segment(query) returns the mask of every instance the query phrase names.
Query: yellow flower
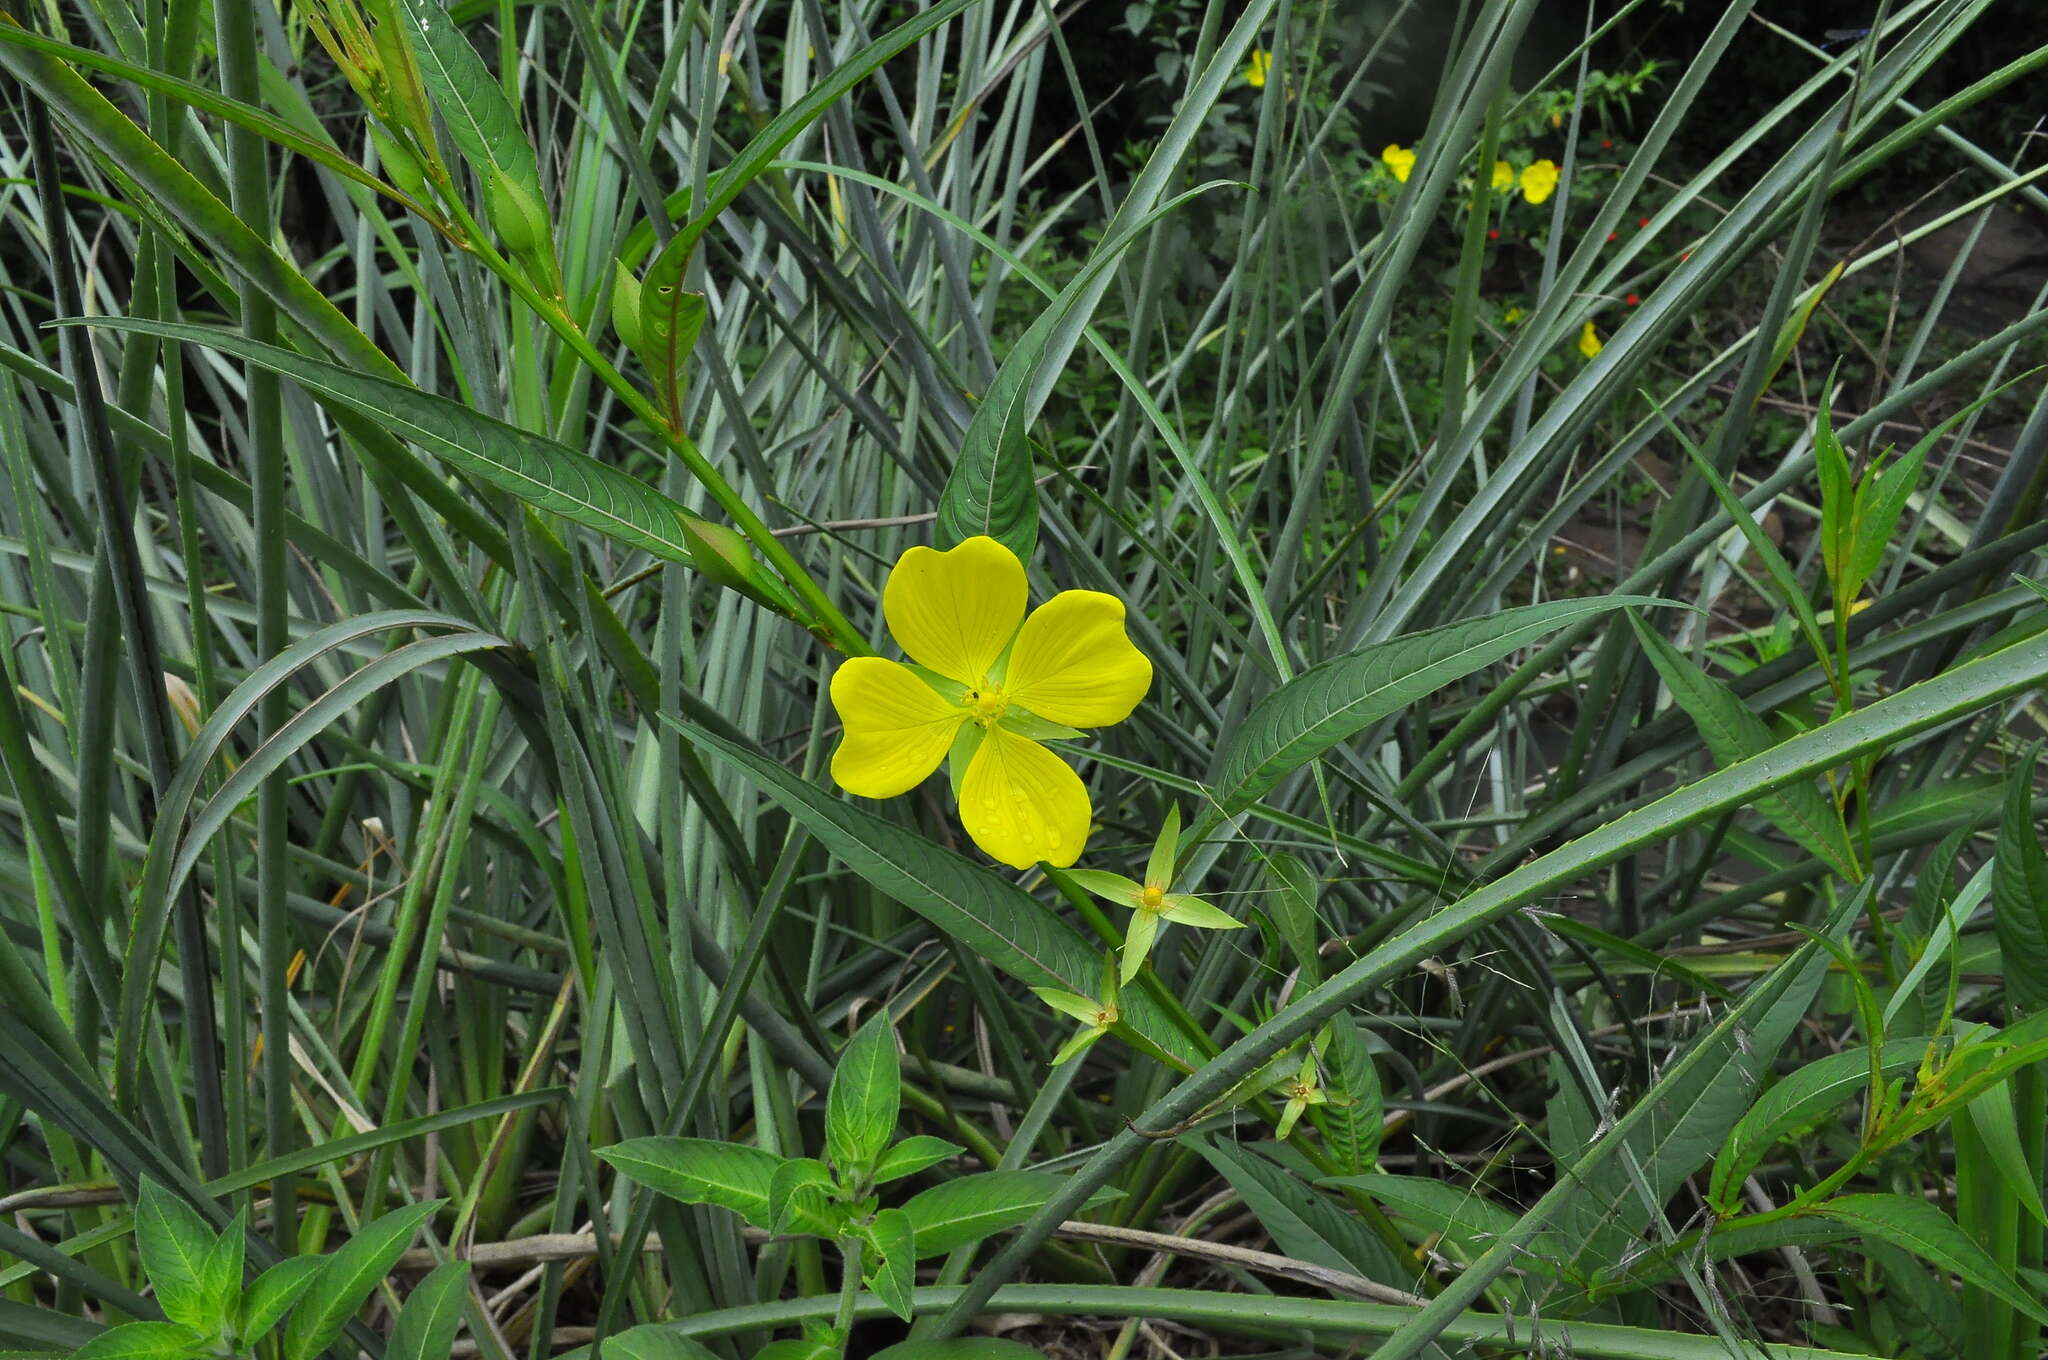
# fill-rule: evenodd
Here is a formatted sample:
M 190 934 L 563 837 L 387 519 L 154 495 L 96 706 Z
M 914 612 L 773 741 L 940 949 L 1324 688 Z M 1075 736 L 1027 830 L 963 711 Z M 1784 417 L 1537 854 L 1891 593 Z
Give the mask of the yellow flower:
M 1261 49 L 1254 49 L 1250 55 L 1249 63 L 1244 73 L 1244 78 L 1247 84 L 1254 88 L 1262 88 L 1266 82 L 1271 63 L 1271 53 Z
M 1533 162 L 1521 172 L 1520 181 L 1522 192 L 1526 200 L 1532 204 L 1541 204 L 1555 191 L 1559 177 L 1559 169 L 1554 161 L 1545 158 Z
M 1009 549 L 990 537 L 974 537 L 945 552 L 914 546 L 899 559 L 884 588 L 883 609 L 889 630 L 913 664 L 868 657 L 849 659 L 833 676 L 829 692 L 845 731 L 831 764 L 835 781 L 855 795 L 885 799 L 914 789 L 952 754 L 963 826 L 976 843 L 995 860 L 1022 869 L 1042 860 L 1061 868 L 1075 862 L 1086 842 L 1093 810 L 1079 775 L 1040 742 L 1080 735 L 1072 728 L 1108 726 L 1126 718 L 1149 688 L 1153 667 L 1124 634 L 1125 606 L 1112 595 L 1082 590 L 1063 591 L 1025 617 L 1028 590 L 1024 567 Z
M 1578 343 L 1579 352 L 1587 359 L 1595 358 L 1603 349 L 1603 344 L 1592 321 L 1588 320 L 1584 324 Z
M 1383 150 L 1381 158 L 1398 181 L 1406 183 L 1417 158 L 1413 149 L 1405 149 L 1397 144 L 1390 144 Z
M 1126 985 L 1136 976 L 1164 924 L 1175 923 L 1203 929 L 1242 929 L 1243 923 L 1198 897 L 1170 891 L 1174 875 L 1181 824 L 1178 807 L 1172 808 L 1151 851 L 1142 884 L 1108 871 L 1076 870 L 1070 876 L 1075 885 L 1104 900 L 1133 910 L 1122 953 L 1119 978 Z
M 1520 322 L 1525 314 L 1523 309 L 1518 306 L 1510 306 L 1503 315 L 1502 320 L 1503 324 L 1512 326 Z
M 1497 192 L 1512 189 L 1516 179 L 1515 172 L 1506 160 L 1497 160 L 1494 164 L 1490 188 Z

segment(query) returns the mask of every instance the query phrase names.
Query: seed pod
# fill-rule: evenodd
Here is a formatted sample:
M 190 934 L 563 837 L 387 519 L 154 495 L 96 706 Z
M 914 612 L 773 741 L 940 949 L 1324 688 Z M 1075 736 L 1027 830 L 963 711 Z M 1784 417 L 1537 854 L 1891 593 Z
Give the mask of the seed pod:
M 787 617 L 800 618 L 800 611 L 786 589 L 756 561 L 751 545 L 744 536 L 730 527 L 693 516 L 686 516 L 682 525 L 690 544 L 692 560 L 702 575 L 716 584 L 734 590 Z
M 509 253 L 519 257 L 545 256 L 551 244 L 551 229 L 544 207 L 534 192 L 493 170 L 487 178 L 485 189 L 486 208 L 492 225 Z
M 424 204 L 431 204 L 428 185 L 421 162 L 403 142 L 385 132 L 373 123 L 368 128 L 369 139 L 376 149 L 380 166 L 391 183 L 405 194 Z
M 641 351 L 643 337 L 641 319 L 641 283 L 637 276 L 621 261 L 614 261 L 614 267 L 611 312 L 612 325 L 621 340 L 636 354 Z

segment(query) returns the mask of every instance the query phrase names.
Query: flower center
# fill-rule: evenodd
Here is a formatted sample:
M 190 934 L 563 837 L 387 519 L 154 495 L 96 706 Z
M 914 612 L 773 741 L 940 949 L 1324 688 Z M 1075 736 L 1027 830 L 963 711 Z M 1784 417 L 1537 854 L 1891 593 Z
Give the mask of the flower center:
M 1009 707 L 1009 702 L 999 685 L 985 684 L 978 688 L 969 689 L 961 701 L 962 706 L 969 709 L 972 720 L 985 728 L 993 726 Z
M 1148 884 L 1143 887 L 1140 897 L 1140 905 L 1147 910 L 1159 911 L 1164 905 L 1165 891 L 1159 884 Z

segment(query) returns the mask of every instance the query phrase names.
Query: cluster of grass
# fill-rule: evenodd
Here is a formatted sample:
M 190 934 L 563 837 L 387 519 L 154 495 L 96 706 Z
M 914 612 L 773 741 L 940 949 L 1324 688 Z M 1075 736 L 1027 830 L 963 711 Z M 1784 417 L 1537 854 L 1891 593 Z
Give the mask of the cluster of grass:
M 1946 328 L 1962 263 L 1904 315 L 1881 287 L 1910 239 L 2041 200 L 2021 146 L 1970 142 L 1957 117 L 2038 86 L 2046 46 L 1916 105 L 1915 83 L 2010 2 L 1889 0 L 1866 39 L 1790 50 L 1808 75 L 1762 116 L 1731 127 L 1714 112 L 1739 44 L 1778 40 L 1731 0 L 1686 62 L 1597 73 L 1590 55 L 1648 0 L 1600 8 L 1538 80 L 1517 69 L 1550 8 L 1525 0 L 1461 5 L 1419 133 L 1379 134 L 1372 120 L 1416 7 L 1282 0 L 1126 7 L 1152 122 L 1110 141 L 1055 6 L 465 0 L 28 0 L 0 38 L 0 1350 L 93 1357 L 556 1356 L 970 1359 L 1027 1344 L 1058 1354 L 1882 1355 L 2037 1360 L 2048 1321 L 2048 874 L 2033 753 L 2048 672 L 2046 309 L 1984 334 Z M 1083 734 L 1031 719 L 1087 784 L 1093 823 L 1078 863 L 994 864 L 943 773 L 883 802 L 835 786 L 838 668 L 893 647 L 881 606 L 899 556 L 979 538 L 1007 545 L 1043 599 L 1070 588 L 1114 596 L 1152 678 L 1129 719 Z M 1831 211 L 1907 156 L 1955 173 L 1931 210 L 1838 254 Z

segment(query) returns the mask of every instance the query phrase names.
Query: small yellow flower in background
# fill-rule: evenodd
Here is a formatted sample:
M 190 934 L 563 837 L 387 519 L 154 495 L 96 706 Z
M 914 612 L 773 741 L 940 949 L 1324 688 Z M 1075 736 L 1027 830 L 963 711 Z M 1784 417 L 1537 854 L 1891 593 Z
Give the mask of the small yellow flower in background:
M 1041 860 L 1062 868 L 1076 861 L 1087 840 L 1093 809 L 1079 775 L 1041 742 L 1080 736 L 1075 728 L 1108 726 L 1126 719 L 1150 686 L 1153 666 L 1124 633 L 1125 606 L 1112 595 L 1082 590 L 1064 590 L 1026 616 L 1028 586 L 1022 562 L 999 541 L 978 535 L 945 552 L 914 546 L 900 557 L 883 590 L 883 611 L 889 630 L 912 664 L 871 657 L 851 658 L 834 673 L 829 692 L 845 732 L 832 760 L 833 778 L 859 797 L 886 798 L 909 792 L 951 756 L 962 773 L 957 783 L 962 825 L 990 857 L 1021 870 Z
M 1515 172 L 1506 160 L 1498 160 L 1494 163 L 1491 180 L 1491 187 L 1495 192 L 1513 189 L 1516 179 Z
M 1502 320 L 1503 324 L 1511 326 L 1520 322 L 1525 315 L 1524 310 L 1518 306 L 1511 306 L 1503 315 Z
M 1032 987 L 1032 991 L 1052 1009 L 1081 1022 L 1082 1026 L 1053 1057 L 1050 1065 L 1058 1066 L 1077 1056 L 1110 1030 L 1121 1018 L 1118 1002 L 1119 983 L 1115 954 L 1106 952 L 1099 996 L 1092 999 L 1058 988 Z
M 1312 1050 L 1306 1053 L 1297 1074 L 1279 1084 L 1278 1090 L 1288 1097 L 1280 1120 L 1275 1129 L 1276 1140 L 1284 1141 L 1309 1107 L 1330 1103 L 1328 1094 L 1321 1086 L 1316 1056 Z
M 1529 204 L 1541 204 L 1555 191 L 1559 178 L 1559 169 L 1554 161 L 1544 158 L 1533 162 L 1521 172 L 1520 183 L 1523 195 Z
M 1174 923 L 1205 929 L 1239 929 L 1244 924 L 1196 896 L 1170 892 L 1181 825 L 1177 807 L 1171 810 L 1151 852 L 1142 884 L 1106 871 L 1076 870 L 1069 875 L 1075 885 L 1103 900 L 1131 908 L 1134 913 L 1123 945 L 1120 980 L 1127 985 L 1138 973 L 1163 924 Z
M 1250 55 L 1249 62 L 1244 74 L 1245 82 L 1253 88 L 1261 88 L 1265 85 L 1271 64 L 1271 54 L 1263 49 L 1254 49 Z
M 1412 149 L 1406 149 L 1396 144 L 1390 144 L 1384 148 L 1381 158 L 1398 181 L 1406 183 L 1418 158 Z
M 1603 350 L 1603 344 L 1592 321 L 1588 320 L 1584 324 L 1578 342 L 1579 351 L 1587 360 L 1595 357 Z

